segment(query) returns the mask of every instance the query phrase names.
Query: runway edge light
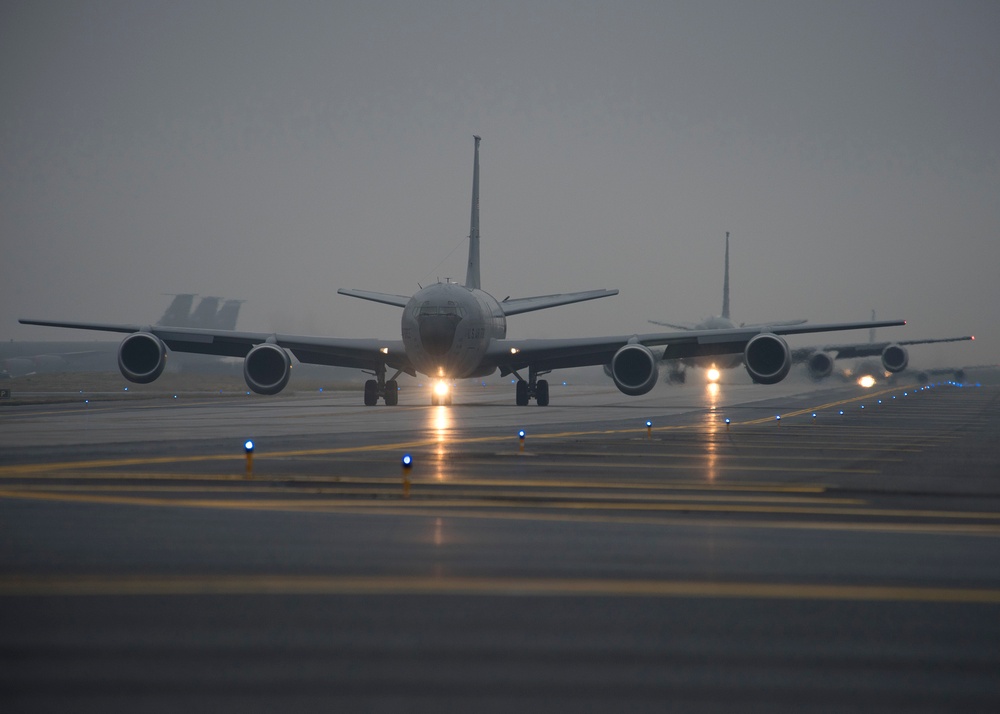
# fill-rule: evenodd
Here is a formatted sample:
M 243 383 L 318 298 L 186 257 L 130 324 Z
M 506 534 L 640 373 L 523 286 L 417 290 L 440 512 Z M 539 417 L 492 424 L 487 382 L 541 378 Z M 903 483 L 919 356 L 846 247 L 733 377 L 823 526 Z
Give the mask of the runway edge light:
M 403 499 L 409 499 L 410 493 L 410 484 L 409 473 L 413 463 L 413 459 L 411 454 L 407 453 L 402 456 L 401 463 L 401 469 L 403 493 Z
M 252 477 L 253 460 L 254 443 L 252 439 L 245 440 L 243 445 L 246 456 L 246 478 L 248 479 Z

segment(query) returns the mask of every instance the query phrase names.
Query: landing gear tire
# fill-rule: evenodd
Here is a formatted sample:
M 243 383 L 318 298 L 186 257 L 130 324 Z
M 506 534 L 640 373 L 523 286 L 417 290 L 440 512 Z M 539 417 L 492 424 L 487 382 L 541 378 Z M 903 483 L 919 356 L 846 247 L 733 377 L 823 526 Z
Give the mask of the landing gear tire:
M 545 380 L 538 380 L 536 383 L 536 390 L 535 394 L 536 404 L 539 406 L 548 406 L 549 402 L 549 383 Z
M 364 404 L 367 406 L 373 406 L 377 404 L 378 396 L 377 394 L 378 390 L 378 384 L 376 380 L 366 380 L 364 387 Z
M 518 380 L 516 384 L 516 406 L 526 406 L 529 402 L 528 383 L 523 380 Z
M 396 406 L 398 403 L 398 382 L 395 380 L 390 380 L 385 383 L 385 404 L 388 406 Z

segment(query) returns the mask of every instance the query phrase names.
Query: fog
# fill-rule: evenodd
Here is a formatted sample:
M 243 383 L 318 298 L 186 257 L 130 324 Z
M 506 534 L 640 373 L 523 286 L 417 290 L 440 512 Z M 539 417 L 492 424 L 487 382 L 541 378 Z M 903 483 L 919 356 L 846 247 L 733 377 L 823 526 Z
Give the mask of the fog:
M 21 326 L 17 318 L 153 323 L 176 292 L 245 299 L 239 329 L 355 337 L 399 338 L 399 309 L 336 295 L 337 287 L 409 294 L 421 284 L 465 275 L 474 134 L 481 135 L 482 287 L 498 297 L 617 287 L 618 297 L 510 318 L 510 337 L 577 336 L 655 331 L 646 319 L 691 323 L 720 311 L 725 231 L 732 233 L 732 310 L 735 321 L 806 319 L 818 322 L 905 317 L 909 326 L 879 331 L 880 339 L 977 335 L 976 343 L 913 348 L 910 365 L 979 364 L 1000 359 L 997 270 L 1000 265 L 1000 5 L 995 2 L 467 2 L 5 2 L 0 10 L 0 181 L 0 339 L 92 339 L 112 336 Z M 790 340 L 795 344 L 868 339 L 864 331 Z

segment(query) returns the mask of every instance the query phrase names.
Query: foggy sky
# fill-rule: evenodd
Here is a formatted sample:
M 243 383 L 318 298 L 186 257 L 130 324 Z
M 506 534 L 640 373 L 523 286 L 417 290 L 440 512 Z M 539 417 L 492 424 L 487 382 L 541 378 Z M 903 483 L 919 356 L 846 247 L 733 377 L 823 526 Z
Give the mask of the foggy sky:
M 245 299 L 239 329 L 399 339 L 399 309 L 335 295 L 337 287 L 408 294 L 436 279 L 465 279 L 474 134 L 481 134 L 482 287 L 498 297 L 618 287 L 618 297 L 510 318 L 509 337 L 576 336 L 656 331 L 647 318 L 689 323 L 720 312 L 724 232 L 732 232 L 732 312 L 736 322 L 806 318 L 815 322 L 905 317 L 908 327 L 879 331 L 882 340 L 976 334 L 976 343 L 912 349 L 911 366 L 1000 360 L 998 268 L 1000 264 L 1000 4 L 993 2 L 502 2 L 8 2 L 0 6 L 0 236 L 0 340 L 101 339 L 114 336 L 19 326 L 17 317 L 153 323 L 176 292 Z M 867 332 L 792 338 L 793 345 L 867 339 Z

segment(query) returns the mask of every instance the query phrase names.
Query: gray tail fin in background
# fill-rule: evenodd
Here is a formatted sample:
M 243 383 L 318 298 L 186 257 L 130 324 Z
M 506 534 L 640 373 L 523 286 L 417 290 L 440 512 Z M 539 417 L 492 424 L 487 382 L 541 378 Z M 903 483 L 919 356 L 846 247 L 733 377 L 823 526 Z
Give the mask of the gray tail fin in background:
M 479 223 L 479 145 L 482 137 L 474 136 L 475 144 L 475 150 L 473 184 L 470 225 L 469 244 L 469 254 L 465 286 L 471 289 L 481 289 L 480 278 L 480 246 Z
M 162 326 L 176 326 L 181 327 L 190 326 L 190 314 L 195 294 L 175 294 L 171 303 L 156 324 Z
M 725 261 L 723 295 L 723 300 L 721 316 L 728 320 L 730 317 L 730 291 L 729 268 L 729 238 L 730 234 L 727 230 L 726 235 Z

